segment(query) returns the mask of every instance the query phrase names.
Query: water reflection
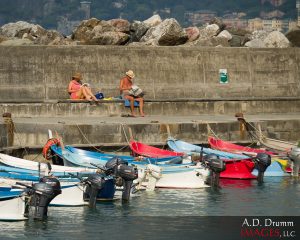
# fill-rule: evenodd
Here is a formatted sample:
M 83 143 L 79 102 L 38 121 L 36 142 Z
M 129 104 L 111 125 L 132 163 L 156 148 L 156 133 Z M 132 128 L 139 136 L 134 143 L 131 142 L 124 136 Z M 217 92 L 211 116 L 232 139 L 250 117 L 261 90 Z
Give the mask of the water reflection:
M 107 234 L 106 236 L 116 237 L 121 231 L 125 231 L 132 225 L 140 226 L 140 233 L 138 228 L 136 234 L 140 238 L 145 234 L 143 229 L 154 229 L 159 227 L 157 222 L 147 220 L 150 216 L 160 219 L 166 216 L 174 216 L 174 226 L 169 226 L 170 229 L 183 224 L 188 218 L 179 218 L 179 216 L 296 216 L 300 216 L 300 205 L 295 203 L 300 197 L 300 183 L 299 178 L 283 177 L 266 177 L 262 185 L 258 185 L 257 181 L 253 180 L 231 180 L 221 179 L 221 189 L 213 189 L 209 188 L 201 189 L 180 190 L 168 189 L 159 189 L 154 192 L 145 192 L 139 196 L 132 198 L 127 204 L 120 201 L 104 202 L 97 204 L 96 209 L 91 209 L 87 206 L 83 207 L 50 207 L 48 220 L 39 222 L 34 221 L 12 222 L 0 222 L 0 239 L 19 238 L 52 239 L 65 239 L 65 237 L 84 238 L 91 237 L 92 234 Z M 145 222 L 147 226 L 143 225 Z

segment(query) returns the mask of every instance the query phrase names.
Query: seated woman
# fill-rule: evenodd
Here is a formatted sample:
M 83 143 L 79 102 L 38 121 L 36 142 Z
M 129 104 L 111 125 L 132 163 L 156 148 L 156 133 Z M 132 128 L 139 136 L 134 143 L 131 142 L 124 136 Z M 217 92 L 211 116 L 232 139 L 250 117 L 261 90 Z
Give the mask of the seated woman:
M 71 99 L 76 100 L 78 100 L 85 99 L 90 101 L 95 100 L 93 101 L 98 101 L 97 99 L 91 91 L 91 90 L 88 84 L 82 84 L 81 79 L 82 78 L 80 73 L 75 73 L 70 82 L 68 88 L 68 92 L 70 95 Z

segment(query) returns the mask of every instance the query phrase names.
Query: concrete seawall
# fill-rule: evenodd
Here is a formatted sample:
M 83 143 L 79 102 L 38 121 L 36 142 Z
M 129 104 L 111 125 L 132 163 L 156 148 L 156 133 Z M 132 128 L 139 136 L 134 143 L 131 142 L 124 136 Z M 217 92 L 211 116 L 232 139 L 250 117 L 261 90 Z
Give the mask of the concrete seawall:
M 11 112 L 16 126 L 13 146 L 41 147 L 47 140 L 47 128 L 54 130 L 64 137 L 66 144 L 118 146 L 127 144 L 128 126 L 132 129 L 133 135 L 140 141 L 152 144 L 164 144 L 168 136 L 167 125 L 169 125 L 172 136 L 194 143 L 205 143 L 207 139 L 206 123 L 210 123 L 218 136 L 226 140 L 245 142 L 250 140 L 241 136 L 240 127 L 234 116 L 235 112 L 243 112 L 252 123 L 261 123 L 264 133 L 268 136 L 284 140 L 295 141 L 299 140 L 300 128 L 300 48 L 280 49 L 215 48 L 181 47 L 72 46 L 30 46 L 8 47 L 0 46 L 0 113 Z M 119 95 L 119 80 L 128 69 L 133 69 L 136 74 L 136 83 L 146 91 L 146 118 L 120 118 L 121 114 L 128 112 L 121 101 L 105 101 L 96 106 L 86 103 L 73 103 L 68 101 L 67 86 L 73 73 L 77 71 L 82 72 L 85 82 L 91 83 L 94 91 L 101 90 L 107 97 Z M 220 84 L 219 69 L 227 69 L 229 80 L 228 84 Z M 0 147 L 7 147 L 7 132 L 2 124 L 0 131 L 1 138 Z
M 278 49 L 216 48 L 182 47 L 141 47 L 107 46 L 24 46 L 12 47 L 0 46 L 0 97 L 0 101 L 15 100 L 42 100 L 65 99 L 69 97 L 66 91 L 70 78 L 75 71 L 81 71 L 85 81 L 91 83 L 95 90 L 101 89 L 107 97 L 119 95 L 118 86 L 119 80 L 128 69 L 133 69 L 136 74 L 136 83 L 146 91 L 148 99 L 206 98 L 251 97 L 300 97 L 300 48 Z M 228 69 L 229 84 L 219 84 L 219 69 Z

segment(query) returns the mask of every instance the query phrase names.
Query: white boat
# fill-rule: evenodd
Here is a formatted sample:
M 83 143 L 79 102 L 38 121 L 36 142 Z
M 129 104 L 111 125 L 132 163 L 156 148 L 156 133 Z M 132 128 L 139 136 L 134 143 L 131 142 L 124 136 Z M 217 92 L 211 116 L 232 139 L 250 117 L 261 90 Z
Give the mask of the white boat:
M 201 168 L 188 168 L 184 169 L 179 169 L 167 171 L 163 171 L 162 177 L 156 182 L 156 187 L 159 188 L 174 188 L 189 189 L 193 189 L 209 187 L 205 182 L 207 178 L 209 175 L 209 170 Z
M 14 167 L 19 168 L 31 170 L 35 170 L 35 171 L 39 169 L 39 163 L 37 162 L 23 159 L 0 153 L 0 162 L 5 165 Z M 79 167 L 72 167 L 56 165 L 51 165 L 52 170 L 50 171 L 53 173 L 59 173 L 63 174 L 72 173 L 89 173 L 97 171 L 95 169 Z M 44 175 L 48 175 L 49 169 L 47 164 L 45 163 L 40 163 L 40 167 L 41 171 Z
M 163 188 L 197 188 L 208 187 L 204 182 L 201 171 L 199 173 L 200 166 L 177 164 L 168 166 L 167 164 L 161 165 L 156 165 L 150 164 L 146 165 L 142 164 L 135 165 L 139 170 L 139 175 L 142 169 L 147 169 L 147 166 L 151 165 L 160 168 L 161 176 L 156 182 L 156 187 Z M 67 151 L 66 151 L 62 154 L 65 164 L 71 164 L 74 166 L 90 166 L 92 167 L 91 163 L 93 164 L 104 165 L 106 162 L 99 161 L 95 158 L 87 157 L 78 155 L 78 154 Z M 144 187 L 145 183 L 142 184 Z M 206 177 L 204 175 L 204 180 Z
M 25 197 L 23 196 L 15 196 L 11 195 L 11 197 L 0 197 L 0 220 L 5 221 L 20 221 L 25 220 L 28 218 L 24 216 L 25 210 L 25 206 L 24 201 L 25 203 Z

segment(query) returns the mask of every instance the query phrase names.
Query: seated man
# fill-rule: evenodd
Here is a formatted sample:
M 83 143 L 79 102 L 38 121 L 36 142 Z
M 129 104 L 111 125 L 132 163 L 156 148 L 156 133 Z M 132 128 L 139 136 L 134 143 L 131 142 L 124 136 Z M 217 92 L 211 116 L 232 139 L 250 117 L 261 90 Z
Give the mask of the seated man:
M 134 110 L 134 101 L 138 101 L 139 103 L 139 108 L 141 117 L 144 117 L 145 115 L 143 111 L 144 100 L 143 97 L 140 96 L 136 97 L 130 94 L 130 90 L 132 89 L 133 81 L 133 79 L 135 76 L 132 70 L 130 70 L 126 72 L 126 76 L 123 77 L 120 81 L 119 90 L 120 88 L 120 94 L 121 94 L 123 99 L 126 99 L 130 101 L 131 116 L 134 117 L 135 117 Z
M 98 101 L 97 99 L 91 91 L 89 84 L 86 83 L 82 84 L 81 79 L 81 75 L 80 73 L 76 73 L 72 78 L 72 79 L 69 84 L 68 88 L 68 92 L 70 95 L 71 99 L 75 100 L 79 100 L 84 99 L 91 101 Z

